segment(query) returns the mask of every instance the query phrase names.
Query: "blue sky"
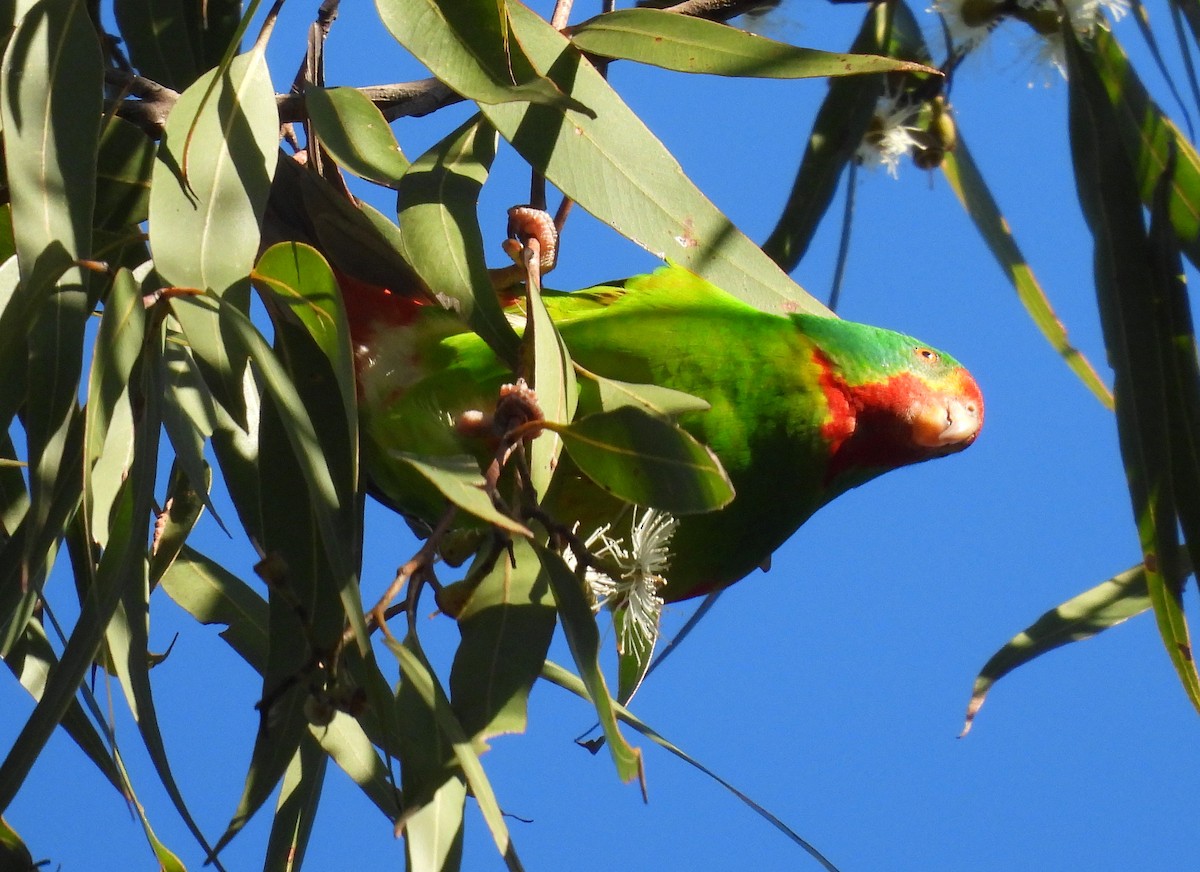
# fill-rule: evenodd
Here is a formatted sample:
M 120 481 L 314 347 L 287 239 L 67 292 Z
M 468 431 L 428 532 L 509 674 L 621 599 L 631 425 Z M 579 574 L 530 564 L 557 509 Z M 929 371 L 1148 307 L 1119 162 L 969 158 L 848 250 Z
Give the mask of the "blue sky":
M 1027 666 L 997 685 L 968 739 L 957 739 L 974 675 L 994 650 L 1047 609 L 1139 560 L 1112 417 L 1075 379 L 1037 332 L 943 179 L 904 163 L 897 181 L 880 172 L 859 174 L 856 217 L 841 311 L 843 316 L 909 332 L 953 354 L 970 367 L 984 390 L 988 417 L 979 442 L 963 455 L 893 473 L 841 498 L 808 523 L 776 556 L 770 573 L 753 575 L 726 594 L 687 643 L 642 689 L 632 707 L 646 722 L 778 815 L 844 870 L 1106 870 L 1186 868 L 1200 862 L 1200 847 L 1185 826 L 1200 778 L 1197 723 L 1148 616 Z M 537 686 L 528 735 L 496 739 L 483 763 L 510 818 L 516 849 L 529 869 L 817 869 L 816 864 L 719 786 L 644 740 L 650 802 L 617 780 L 608 755 L 591 756 L 571 742 L 593 722 L 585 706 L 552 686 Z M 1091 279 L 1091 243 L 1078 212 L 1066 138 L 1066 88 L 1055 70 L 1036 64 L 1032 37 L 1008 24 L 963 65 L 951 94 L 958 124 L 1073 340 L 1107 377 Z M 750 237 L 763 240 L 778 216 L 825 85 L 821 82 L 748 82 L 673 74 L 616 63 L 611 81 L 701 187 Z M 164 597 L 157 601 L 151 640 L 159 651 L 181 634 L 155 683 L 167 745 L 186 796 L 207 832 L 219 835 L 236 805 L 254 734 L 259 685 L 211 628 L 200 628 Z M 153 867 L 138 824 L 64 736 L 54 739 L 6 816 L 35 853 L 67 871 Z M 388 824 L 332 766 L 306 869 L 395 868 L 404 860 Z M 362 4 L 346 5 L 327 45 L 330 84 L 373 84 L 421 76 Z M 553 285 L 575 287 L 654 268 L 654 259 L 576 210 Z M 796 4 L 773 18 L 772 36 L 832 51 L 846 48 L 864 11 L 860 5 Z M 201 859 L 137 749 L 138 739 L 115 686 L 112 704 L 136 785 L 160 836 L 194 869 Z M 363 599 L 372 602 L 414 547 L 396 517 L 370 512 Z M 506 206 L 526 200 L 529 173 L 503 144 L 480 211 L 498 265 Z M 311 9 L 287 7 L 270 56 L 279 89 L 291 82 Z M 838 233 L 833 215 L 794 277 L 819 298 L 827 294 Z M 393 125 L 406 154 L 413 158 L 468 114 L 461 107 Z M 223 854 L 231 871 L 260 866 L 269 808 Z M 255 557 L 209 524 L 199 545 L 247 579 Z M 469 806 L 466 869 L 502 868 L 482 821 Z M 31 706 L 15 681 L 3 678 L 0 747 L 14 738 Z M 433 618 L 422 629 L 427 647 L 445 662 L 458 635 L 449 620 Z M 670 607 L 665 631 L 683 624 L 691 605 Z M 1128 18 L 1115 27 L 1130 48 L 1140 42 Z M 565 646 L 556 641 L 551 657 L 569 664 Z M 385 211 L 394 207 L 386 193 L 371 200 Z M 1155 81 L 1139 49 L 1138 70 Z

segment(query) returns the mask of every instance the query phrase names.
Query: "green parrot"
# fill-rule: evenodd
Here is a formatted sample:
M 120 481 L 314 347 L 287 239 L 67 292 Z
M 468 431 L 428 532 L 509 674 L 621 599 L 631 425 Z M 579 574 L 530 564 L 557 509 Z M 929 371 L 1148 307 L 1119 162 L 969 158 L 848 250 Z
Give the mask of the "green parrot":
M 888 470 L 961 451 L 975 441 L 983 421 L 983 399 L 975 380 L 955 359 L 905 335 L 848 321 L 806 314 L 776 315 L 754 309 L 680 266 L 669 264 L 653 273 L 571 294 L 542 295 L 572 360 L 586 371 L 623 382 L 663 386 L 703 400 L 678 416 L 677 424 L 716 453 L 734 489 L 735 497 L 721 510 L 666 519 L 651 517 L 613 499 L 579 472 L 565 452 L 543 504 L 552 517 L 619 556 L 613 529 L 629 530 L 632 539 L 662 532 L 649 548 L 670 547 L 662 561 L 658 595 L 668 603 L 723 589 L 769 563 L 770 555 L 825 503 Z M 446 506 L 394 453 L 491 457 L 494 447 L 463 424 L 494 411 L 501 386 L 515 376 L 455 314 L 352 281 L 344 290 L 357 355 L 365 468 L 374 487 L 405 514 L 432 526 Z M 582 378 L 577 418 L 599 410 L 596 394 Z

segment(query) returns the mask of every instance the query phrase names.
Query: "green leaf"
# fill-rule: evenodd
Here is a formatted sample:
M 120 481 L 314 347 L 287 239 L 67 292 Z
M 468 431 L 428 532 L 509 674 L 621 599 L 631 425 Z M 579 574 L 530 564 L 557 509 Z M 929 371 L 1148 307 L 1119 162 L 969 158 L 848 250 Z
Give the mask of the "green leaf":
M 49 676 L 57 666 L 58 660 L 40 622 L 34 617 L 26 623 L 23 638 L 5 657 L 5 663 L 20 683 L 36 701 L 41 699 Z M 109 748 L 89 720 L 78 700 L 72 700 L 59 724 L 119 794 L 124 792 L 123 784 Z M 6 868 L 0 862 L 0 869 Z
M 139 224 L 147 218 L 151 175 L 154 164 L 155 146 L 142 130 L 121 118 L 114 116 L 107 119 L 100 138 L 97 165 L 95 217 L 95 226 L 116 230 Z
M 157 272 L 172 286 L 223 292 L 250 274 L 260 245 L 260 227 L 278 154 L 278 115 L 269 72 L 260 50 L 236 57 L 225 74 L 207 73 L 182 93 L 167 120 L 152 177 L 149 211 L 149 232 Z
M 529 690 L 539 673 L 555 628 L 556 614 L 546 575 L 531 544 L 525 540 L 514 540 L 510 554 L 501 553 L 489 572 L 479 582 L 465 606 L 456 616 L 461 636 L 449 680 L 452 704 L 467 735 L 478 741 L 505 733 L 523 733 L 527 722 L 526 711 Z
M 470 325 L 502 359 L 512 365 L 516 362 L 518 339 L 505 318 L 487 272 L 482 235 L 479 228 L 477 205 L 482 185 L 486 180 L 495 155 L 496 137 L 491 127 L 476 116 L 445 137 L 413 164 L 398 186 L 399 251 L 432 293 L 445 300 L 453 300 Z
M 466 782 L 456 776 L 448 779 L 439 787 L 430 800 L 405 819 L 405 845 L 407 868 L 411 872 L 447 872 L 461 868 L 464 836 L 464 814 L 467 789 Z
M 347 87 L 327 89 L 311 85 L 305 89 L 304 98 L 310 121 L 320 142 L 343 168 L 360 177 L 388 187 L 396 187 L 409 165 L 381 112 L 370 99 L 356 89 Z
M 626 59 L 687 73 L 702 73 L 726 76 L 780 78 L 833 77 L 869 73 L 916 71 L 936 73 L 933 69 L 919 64 L 878 56 L 834 53 L 798 47 L 768 39 L 727 25 L 697 17 L 653 9 L 618 9 L 590 19 L 571 29 L 571 41 L 585 52 L 611 58 Z
M 521 4 L 509 6 L 514 35 L 536 65 L 595 114 L 584 114 L 556 107 L 515 104 L 483 105 L 482 110 L 496 128 L 535 169 L 594 216 L 655 255 L 678 262 L 759 309 L 778 313 L 801 310 L 828 314 L 828 310 L 792 282 L 687 179 L 678 163 L 596 71 L 562 35 Z
M 451 746 L 455 758 L 476 800 L 498 850 L 510 870 L 522 869 L 497 800 L 479 759 L 414 637 L 410 636 L 401 644 L 390 638 L 386 641 L 398 660 L 403 680 L 430 714 L 440 733 Z
M 1106 29 L 1098 27 L 1088 48 L 1089 60 L 1112 110 L 1115 129 L 1132 161 L 1142 203 L 1149 206 L 1161 175 L 1173 161 L 1168 206 L 1170 221 L 1189 260 L 1200 266 L 1200 154 L 1150 97 L 1120 45 Z
M 389 821 L 395 821 L 401 814 L 398 792 L 392 784 L 391 775 L 360 723 L 347 713 L 338 711 L 327 725 L 309 724 L 309 730 L 311 735 L 325 752 L 363 791 L 366 796 L 386 815 Z M 302 750 L 308 744 L 307 740 L 301 746 Z
M 734 491 L 718 459 L 708 448 L 677 426 L 650 415 L 636 407 L 626 406 L 612 411 L 589 415 L 568 426 L 545 425 L 561 435 L 572 460 L 597 485 L 623 500 L 636 505 L 657 508 L 676 514 L 707 512 L 723 507 L 733 499 Z
M 945 154 L 941 167 L 951 187 L 973 220 L 991 251 L 1017 292 L 1018 297 L 1043 335 L 1080 379 L 1107 408 L 1113 408 L 1112 393 L 1085 356 L 1069 343 L 1066 330 L 1055 314 L 1049 301 L 1017 245 L 1009 226 L 972 158 L 960 132 L 955 149 Z
M 828 94 L 817 112 L 793 186 L 776 226 L 763 245 L 763 251 L 786 272 L 794 270 L 806 252 L 835 194 L 841 175 L 861 144 L 885 86 L 883 77 L 841 77 L 830 82 Z M 851 47 L 853 53 L 899 54 L 904 46 L 903 34 L 914 31 L 919 35 L 920 31 L 907 4 L 873 4 L 867 12 L 862 26 Z
M 569 569 L 561 556 L 540 546 L 535 546 L 555 599 L 566 639 L 589 698 L 594 706 L 620 778 L 627 782 L 637 778 L 645 795 L 644 761 L 640 750 L 629 745 L 621 734 L 616 722 L 614 706 L 599 661 L 600 638 L 595 616 L 585 594 L 582 580 Z
M 34 870 L 36 866 L 28 849 L 15 831 L 0 816 L 0 868 L 8 870 Z
M 593 408 L 607 412 L 628 406 L 636 407 L 651 415 L 666 419 L 672 419 L 684 413 L 708 411 L 711 407 L 706 400 L 680 391 L 651 384 L 636 384 L 608 378 L 586 370 L 575 362 L 574 369 L 583 378 L 580 382 L 580 404 L 585 408 Z
M 687 754 L 644 723 L 621 705 L 613 704 L 614 712 L 618 718 L 660 746 L 718 783 L 805 851 L 829 872 L 838 872 L 837 868 L 829 861 L 810 843 L 802 838 L 782 821 L 741 791 Z M 579 678 L 553 662 L 546 661 L 542 674 L 544 679 L 588 701 L 592 700 L 590 689 Z
M 315 743 L 306 741 L 301 743 L 285 772 L 267 844 L 264 865 L 265 872 L 294 872 L 301 868 L 321 795 L 328 758 Z
M 500 528 L 521 536 L 528 537 L 534 535 L 527 527 L 496 509 L 485 490 L 485 481 L 474 458 L 468 455 L 440 456 L 422 456 L 393 450 L 388 456 L 404 463 L 412 468 L 427 480 L 454 505 Z
M 482 103 L 517 101 L 552 104 L 571 104 L 551 80 L 540 77 L 527 58 L 520 40 L 511 38 L 509 17 L 513 8 L 504 0 L 376 0 L 376 7 L 385 26 L 395 39 L 431 70 L 435 76 L 464 97 Z
M 241 16 L 241 3 L 237 0 L 211 0 L 201 5 L 181 0 L 115 0 L 114 9 L 118 25 L 131 61 L 141 74 L 172 89 L 182 90 L 219 61 L 235 32 Z
M 578 397 L 575 375 L 568 350 L 551 319 L 535 282 L 527 282 L 526 291 L 528 307 L 526 324 L 522 345 L 522 372 L 531 382 L 531 387 L 536 391 L 539 408 L 548 420 L 567 424 L 574 419 Z M 529 462 L 531 483 L 539 500 L 546 494 L 558 462 L 562 447 L 561 437 L 551 431 L 535 439 L 529 447 Z
M 1077 186 L 1084 214 L 1095 238 L 1095 272 L 1101 323 L 1114 372 L 1118 435 L 1146 572 L 1146 582 L 1164 645 L 1192 704 L 1200 711 L 1200 680 L 1191 651 L 1190 635 L 1183 611 L 1177 553 L 1177 511 L 1170 474 L 1171 440 L 1167 408 L 1174 400 L 1166 385 L 1162 340 L 1150 301 L 1159 295 L 1169 297 L 1174 276 L 1161 275 L 1143 223 L 1141 200 L 1134 166 L 1121 135 L 1119 115 L 1107 98 L 1095 53 L 1085 51 L 1070 34 L 1065 40 L 1070 78 L 1070 130 Z
M 185 545 L 162 577 L 160 586 L 178 605 L 199 622 L 206 625 L 218 624 L 227 627 L 218 634 L 259 674 L 266 668 L 268 642 L 268 607 L 266 601 L 244 582 L 204 555 Z
M 357 439 L 357 411 L 354 366 L 348 322 L 336 280 L 327 263 L 318 251 L 308 246 L 291 242 L 278 244 L 265 251 L 255 268 L 255 279 L 273 291 L 279 304 L 300 321 L 328 361 L 343 405 L 347 431 L 352 441 Z
M 992 686 L 1000 679 L 1020 666 L 1057 647 L 1090 638 L 1151 608 L 1144 566 L 1138 565 L 1070 599 L 1044 614 L 1030 626 L 1010 640 L 987 661 L 975 681 L 962 734 L 966 735 Z

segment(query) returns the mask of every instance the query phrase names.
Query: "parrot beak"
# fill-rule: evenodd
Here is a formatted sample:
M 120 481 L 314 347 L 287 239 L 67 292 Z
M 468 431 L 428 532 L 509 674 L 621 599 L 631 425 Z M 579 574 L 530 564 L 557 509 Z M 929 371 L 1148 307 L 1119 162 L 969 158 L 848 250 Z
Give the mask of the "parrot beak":
M 963 373 L 962 382 L 954 394 L 943 394 L 931 397 L 929 402 L 918 409 L 912 420 L 914 442 L 923 447 L 944 452 L 962 450 L 974 442 L 982 426 L 983 418 L 983 400 L 978 387 L 971 377 Z

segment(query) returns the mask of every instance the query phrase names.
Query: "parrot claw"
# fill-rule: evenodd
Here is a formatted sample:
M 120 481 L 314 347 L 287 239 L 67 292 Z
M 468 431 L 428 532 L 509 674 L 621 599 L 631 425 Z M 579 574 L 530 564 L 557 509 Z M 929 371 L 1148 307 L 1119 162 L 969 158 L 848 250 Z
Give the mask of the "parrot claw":
M 762 561 L 759 565 L 760 570 L 764 572 L 768 572 L 771 568 L 772 562 L 772 555 L 768 554 Z

